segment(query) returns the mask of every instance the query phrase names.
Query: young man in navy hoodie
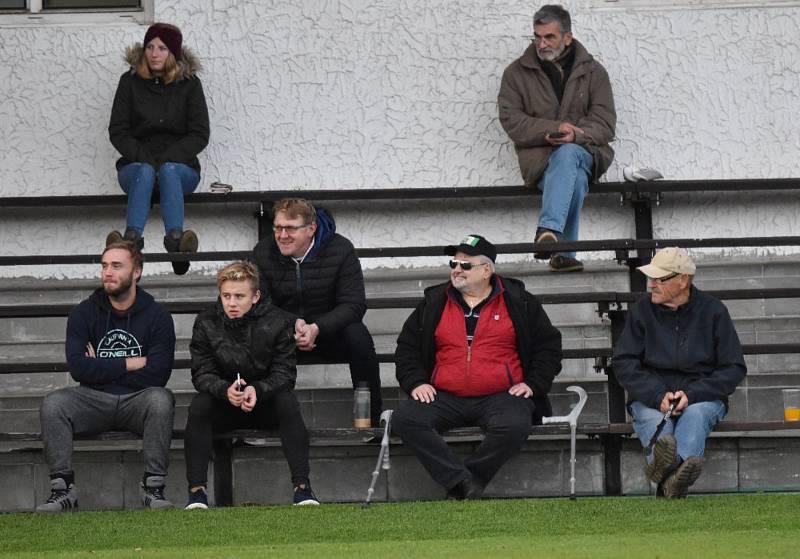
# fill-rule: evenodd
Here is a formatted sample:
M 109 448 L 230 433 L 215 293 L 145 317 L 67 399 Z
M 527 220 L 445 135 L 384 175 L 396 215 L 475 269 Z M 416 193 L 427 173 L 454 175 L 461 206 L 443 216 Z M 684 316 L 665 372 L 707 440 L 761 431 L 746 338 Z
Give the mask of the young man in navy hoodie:
M 175 337 L 173 320 L 167 309 L 137 285 L 142 273 L 142 254 L 134 244 L 122 241 L 109 244 L 102 254 L 102 285 L 71 311 L 68 318 L 65 351 L 70 374 L 80 385 L 63 388 L 47 395 L 43 401 L 40 413 L 45 455 L 50 470 L 51 494 L 48 500 L 35 509 L 39 512 L 77 511 L 78 501 L 72 464 L 73 436 L 94 434 L 114 429 L 133 431 L 143 437 L 144 476 L 142 482 L 144 507 L 152 509 L 172 508 L 172 504 L 163 496 L 173 424 L 174 396 L 165 386 L 171 374 L 174 356 Z

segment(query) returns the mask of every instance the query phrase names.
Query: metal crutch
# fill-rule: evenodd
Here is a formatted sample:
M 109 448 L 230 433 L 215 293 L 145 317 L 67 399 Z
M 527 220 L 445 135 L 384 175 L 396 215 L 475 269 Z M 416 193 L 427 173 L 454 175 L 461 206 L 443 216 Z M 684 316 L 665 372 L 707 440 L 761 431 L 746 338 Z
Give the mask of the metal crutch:
M 588 398 L 586 391 L 581 386 L 569 386 L 566 390 L 578 394 L 579 400 L 574 406 L 569 414 L 565 416 L 551 416 L 542 418 L 542 424 L 564 423 L 568 423 L 570 427 L 571 444 L 570 455 L 570 499 L 575 500 L 575 480 L 577 420 Z
M 384 433 L 381 441 L 381 445 L 379 454 L 375 468 L 372 473 L 372 477 L 365 501 L 361 506 L 366 507 L 370 506 L 371 499 L 374 493 L 374 489 L 381 470 L 390 470 L 390 464 L 389 443 L 390 423 L 393 410 L 387 409 L 382 412 L 380 418 L 380 423 L 384 425 Z

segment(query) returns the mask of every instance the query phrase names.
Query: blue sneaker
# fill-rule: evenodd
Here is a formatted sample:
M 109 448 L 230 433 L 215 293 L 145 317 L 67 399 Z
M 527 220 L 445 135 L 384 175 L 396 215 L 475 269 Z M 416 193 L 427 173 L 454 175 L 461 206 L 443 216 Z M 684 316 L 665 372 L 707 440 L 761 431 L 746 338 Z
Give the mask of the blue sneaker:
M 185 506 L 185 510 L 200 509 L 209 509 L 207 494 L 205 488 L 201 488 L 194 492 L 189 491 L 189 497 L 187 505 Z
M 310 484 L 305 484 L 305 487 L 295 486 L 294 490 L 293 501 L 293 505 L 319 505 L 320 503 L 310 486 Z

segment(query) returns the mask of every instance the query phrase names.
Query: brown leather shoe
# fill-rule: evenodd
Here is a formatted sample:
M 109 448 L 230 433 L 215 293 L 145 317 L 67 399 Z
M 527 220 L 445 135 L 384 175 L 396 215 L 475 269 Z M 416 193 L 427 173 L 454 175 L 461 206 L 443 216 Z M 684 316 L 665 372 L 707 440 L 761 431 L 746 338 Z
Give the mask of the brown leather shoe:
M 660 438 L 655 444 L 653 450 L 653 461 L 645 466 L 645 472 L 648 479 L 654 483 L 659 484 L 663 481 L 669 471 L 674 468 L 677 462 L 677 442 L 673 435 L 668 434 Z
M 557 236 L 555 232 L 547 229 L 538 229 L 536 235 L 534 242 L 538 244 L 541 243 L 553 243 L 557 242 Z M 547 259 L 552 256 L 552 252 L 539 249 L 533 253 L 534 258 L 539 259 Z
M 574 258 L 558 254 L 551 256 L 549 263 L 549 268 L 551 272 L 581 272 L 584 268 L 582 262 Z
M 117 230 L 112 230 L 107 236 L 105 242 L 106 247 L 114 243 L 121 242 L 123 239 L 122 234 Z
M 663 491 L 666 498 L 682 498 L 686 497 L 690 486 L 696 482 L 700 475 L 704 464 L 704 458 L 699 456 L 689 456 L 662 484 Z

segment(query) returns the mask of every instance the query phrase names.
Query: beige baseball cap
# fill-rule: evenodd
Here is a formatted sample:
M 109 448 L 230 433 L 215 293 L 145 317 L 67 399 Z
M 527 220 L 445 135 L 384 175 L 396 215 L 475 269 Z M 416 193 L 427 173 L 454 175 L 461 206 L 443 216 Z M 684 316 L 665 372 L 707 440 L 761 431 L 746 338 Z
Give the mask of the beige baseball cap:
M 675 273 L 682 274 L 694 275 L 696 270 L 695 263 L 683 249 L 676 247 L 669 247 L 660 250 L 655 254 L 650 264 L 638 267 L 637 269 L 650 278 L 659 279 Z

